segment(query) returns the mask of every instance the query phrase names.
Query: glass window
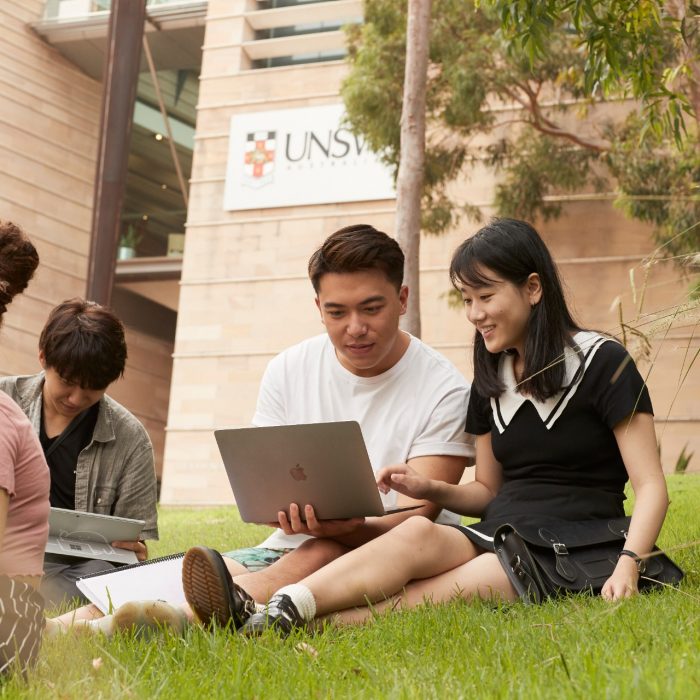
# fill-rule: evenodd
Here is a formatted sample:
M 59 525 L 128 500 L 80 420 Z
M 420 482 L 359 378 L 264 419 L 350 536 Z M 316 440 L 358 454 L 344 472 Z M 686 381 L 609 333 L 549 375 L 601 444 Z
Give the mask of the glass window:
M 253 69 L 257 69 L 304 64 L 329 61 L 338 60 L 343 59 L 347 54 L 347 50 L 341 49 L 340 50 L 326 51 L 306 54 L 302 54 L 254 60 L 251 66 Z
M 260 40 L 302 35 L 339 30 L 346 22 L 339 20 L 332 20 L 332 21 L 277 27 L 269 29 L 256 30 L 254 40 Z
M 258 10 L 272 9 L 293 6 L 311 4 L 322 2 L 337 1 L 335 0 L 258 0 Z

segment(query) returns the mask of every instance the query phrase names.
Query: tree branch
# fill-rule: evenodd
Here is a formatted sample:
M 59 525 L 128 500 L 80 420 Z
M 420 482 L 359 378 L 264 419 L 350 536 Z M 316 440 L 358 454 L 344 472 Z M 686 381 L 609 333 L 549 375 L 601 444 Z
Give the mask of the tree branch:
M 506 86 L 501 87 L 501 92 L 502 92 L 509 97 L 515 102 L 525 109 L 529 110 L 529 101 L 522 98 L 517 92 L 512 90 Z
M 528 84 L 521 87 L 528 96 L 529 100 L 527 108 L 530 113 L 532 118 L 529 122 L 532 127 L 544 134 L 570 141 L 584 148 L 600 153 L 609 150 L 609 145 L 587 139 L 564 129 L 543 114 L 538 101 L 538 97 L 541 87 L 535 92 Z
M 542 133 L 558 138 L 567 140 L 589 150 L 592 150 L 598 153 L 603 153 L 609 150 L 609 146 L 587 140 L 572 133 L 555 126 L 549 126 L 533 118 L 529 123 L 531 126 Z

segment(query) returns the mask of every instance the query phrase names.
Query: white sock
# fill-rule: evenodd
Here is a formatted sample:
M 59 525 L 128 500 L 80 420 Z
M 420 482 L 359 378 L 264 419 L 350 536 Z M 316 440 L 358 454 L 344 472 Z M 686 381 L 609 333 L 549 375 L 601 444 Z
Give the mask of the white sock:
M 108 636 L 112 635 L 114 631 L 114 621 L 111 615 L 90 619 L 80 619 L 74 620 L 69 623 L 59 622 L 57 619 L 47 618 L 44 634 L 49 637 L 70 633 L 74 630 L 83 630 L 88 631 L 94 634 L 102 633 Z
M 316 601 L 310 589 L 302 584 L 297 583 L 285 586 L 277 591 L 274 595 L 280 595 L 284 594 L 290 597 L 303 620 L 308 621 L 312 620 L 315 616 L 316 612 Z
M 114 621 L 112 615 L 106 615 L 102 617 L 89 620 L 78 620 L 74 622 L 73 627 L 83 627 L 88 629 L 94 633 L 102 633 L 109 637 L 114 633 Z
M 44 636 L 48 637 L 52 637 L 64 634 L 69 631 L 70 627 L 60 622 L 55 618 L 46 618 L 46 625 L 44 629 Z

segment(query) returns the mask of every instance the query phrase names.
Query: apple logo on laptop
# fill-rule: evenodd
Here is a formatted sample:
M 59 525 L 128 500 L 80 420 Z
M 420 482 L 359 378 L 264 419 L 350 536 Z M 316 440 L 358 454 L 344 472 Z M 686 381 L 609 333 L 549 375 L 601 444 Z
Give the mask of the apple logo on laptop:
M 307 478 L 303 468 L 299 464 L 295 464 L 297 465 L 288 471 L 294 480 L 299 481 L 306 480 Z

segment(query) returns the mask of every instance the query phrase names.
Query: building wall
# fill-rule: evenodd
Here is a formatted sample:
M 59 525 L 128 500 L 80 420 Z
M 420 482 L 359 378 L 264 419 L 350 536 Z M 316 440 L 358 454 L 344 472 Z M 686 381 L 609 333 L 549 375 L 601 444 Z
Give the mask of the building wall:
M 305 272 L 308 257 L 327 235 L 342 226 L 366 221 L 388 232 L 393 231 L 395 201 L 325 205 L 228 212 L 222 207 L 230 118 L 239 113 L 339 102 L 338 87 L 347 69 L 341 62 L 253 71 L 245 70 L 240 46 L 244 36 L 244 1 L 210 0 L 207 20 L 198 108 L 197 127 L 165 453 L 162 502 L 176 504 L 228 503 L 233 499 L 212 433 L 215 428 L 247 425 L 253 414 L 259 381 L 267 362 L 286 346 L 323 331 Z M 621 297 L 626 321 L 635 319 L 629 272 L 633 268 L 640 288 L 643 272 L 640 263 L 653 249 L 649 229 L 623 218 L 604 196 L 591 201 L 566 203 L 563 218 L 540 226 L 566 278 L 572 304 L 584 326 L 618 333 L 617 313 L 610 310 L 614 298 Z M 674 401 L 674 386 L 687 344 L 698 347 L 698 340 L 690 340 L 692 328 L 679 326 L 664 338 L 658 332 L 653 344 L 654 363 L 649 382 L 654 398 L 666 469 L 672 469 L 680 449 L 687 442 L 700 454 L 698 435 L 698 371 L 693 372 Z M 469 355 L 472 332 L 460 311 L 447 306 L 447 268 L 453 248 L 479 225 L 465 221 L 449 235 L 423 239 L 421 259 L 421 303 L 424 340 L 448 356 L 468 377 L 472 376 Z M 687 287 L 672 267 L 660 263 L 651 266 L 643 310 L 664 309 L 682 299 Z M 492 174 L 480 171 L 463 187 L 472 202 L 481 203 L 487 216 L 494 186 Z
M 0 46 L 0 218 L 13 221 L 24 228 L 39 251 L 40 267 L 25 293 L 16 299 L 9 308 L 0 335 L 0 374 L 24 374 L 38 371 L 37 348 L 38 337 L 50 310 L 61 300 L 85 294 L 101 101 L 101 84 L 87 76 L 36 35 L 28 25 L 41 17 L 45 3 L 41 0 L 4 0 L 0 5 L 0 25 L 4 30 Z M 154 444 L 159 472 L 162 459 L 172 345 L 127 327 L 129 357 L 125 378 L 110 387 L 110 393 L 134 412 L 146 426 Z
M 58 300 L 83 294 L 85 286 L 100 105 L 100 86 L 71 65 L 35 35 L 27 25 L 41 16 L 44 3 L 39 0 L 8 0 L 0 4 L 0 23 L 3 28 L 3 41 L 0 45 L 0 89 L 2 96 L 0 115 L 0 217 L 20 224 L 32 238 L 40 254 L 41 264 L 36 276 L 25 293 L 14 302 L 6 318 L 0 349 L 0 367 L 6 372 L 30 372 L 36 369 L 36 340 L 48 313 Z
M 146 428 L 154 448 L 156 474 L 160 480 L 163 470 L 163 457 L 172 365 L 172 343 L 135 330 L 127 326 L 126 333 L 128 356 L 124 377 L 110 386 L 109 394 L 132 412 Z

